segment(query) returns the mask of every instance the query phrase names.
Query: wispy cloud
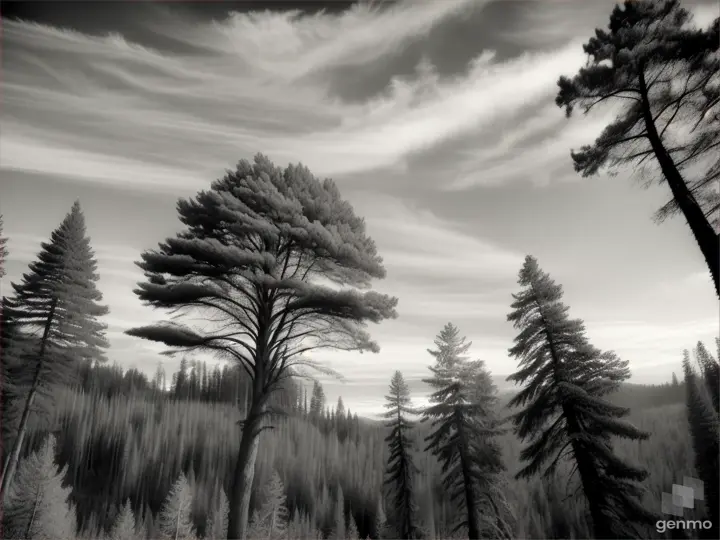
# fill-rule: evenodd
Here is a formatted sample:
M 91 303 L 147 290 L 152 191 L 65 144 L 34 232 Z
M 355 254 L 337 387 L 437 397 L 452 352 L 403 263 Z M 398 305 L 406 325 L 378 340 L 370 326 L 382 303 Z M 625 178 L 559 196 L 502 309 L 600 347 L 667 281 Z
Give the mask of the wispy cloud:
M 153 47 L 118 34 L 96 35 L 26 22 L 3 21 L 3 114 L 0 162 L 3 173 L 73 186 L 95 217 L 89 230 L 98 259 L 99 285 L 112 312 L 106 318 L 113 360 L 152 372 L 163 347 L 124 335 L 126 328 L 162 319 L 165 314 L 146 308 L 131 291 L 143 275 L 134 264 L 141 252 L 179 228 L 172 199 L 205 188 L 235 162 L 260 150 L 279 164 L 301 161 L 319 176 L 332 176 L 366 222 L 389 274 L 376 288 L 399 297 L 399 318 L 370 329 L 382 348 L 380 355 L 322 352 L 316 357 L 378 395 L 356 397 L 357 409 L 376 407 L 385 383 L 397 368 L 414 380 L 425 374 L 433 338 L 447 321 L 454 321 L 474 344 L 471 352 L 496 373 L 507 374 L 517 367 L 507 353 L 516 331 L 505 321 L 525 250 L 532 251 L 566 287 L 571 313 L 587 318 L 589 338 L 599 347 L 615 350 L 639 371 L 654 363 L 672 365 L 682 348 L 710 337 L 716 309 L 709 284 L 691 258 L 686 229 L 669 225 L 653 237 L 644 229 L 637 239 L 646 249 L 631 262 L 644 258 L 651 271 L 645 284 L 613 282 L 630 260 L 629 248 L 619 245 L 630 213 L 652 212 L 617 192 L 556 188 L 561 181 L 578 180 L 569 158 L 570 149 L 592 141 L 615 111 L 567 120 L 553 102 L 558 76 L 572 73 L 585 62 L 581 45 L 594 27 L 605 26 L 612 3 L 537 2 L 512 4 L 513 18 L 491 37 L 465 34 L 463 44 L 449 29 L 463 17 L 494 17 L 512 3 L 475 0 L 407 1 L 380 11 L 357 7 L 343 13 L 306 16 L 277 12 L 235 14 L 221 21 L 194 20 L 167 7 L 162 21 L 137 20 L 145 33 L 184 47 Z M 43 199 L 33 220 L 14 209 L 6 225 L 10 241 L 9 280 L 17 281 L 57 222 L 41 210 L 51 204 Z M 586 232 L 566 231 L 566 220 L 577 218 L 578 208 L 592 210 Z M 347 84 L 360 86 L 351 99 L 337 88 L 351 70 L 360 73 Z M 4 205 L 26 189 L 17 183 L 2 195 Z M 453 43 L 430 51 L 424 42 L 441 37 Z M 706 5 L 697 11 L 701 24 L 716 8 Z M 34 209 L 39 195 L 27 192 L 23 200 Z M 605 193 L 603 207 L 587 193 Z M 328 386 L 332 402 L 343 387 Z M 602 242 L 603 267 L 594 252 Z M 683 254 L 668 261 L 659 256 L 668 253 Z M 147 203 L 147 190 L 161 192 Z M 464 60 L 450 61 L 459 48 Z
M 5 68 L 4 97 L 9 114 L 0 139 L 5 149 L 0 164 L 5 168 L 71 176 L 88 180 L 173 189 L 207 182 L 222 164 L 230 167 L 240 152 L 263 151 L 282 161 L 302 161 L 319 174 L 337 175 L 404 166 L 408 157 L 466 133 L 470 135 L 515 115 L 516 109 L 548 99 L 557 74 L 579 66 L 583 56 L 577 42 L 546 53 L 525 55 L 504 63 L 495 62 L 493 51 L 480 51 L 465 73 L 443 80 L 430 65 L 422 62 L 413 78 L 394 77 L 386 93 L 363 103 L 348 103 L 329 97 L 327 88 L 316 80 L 301 75 L 351 62 L 368 62 L 402 45 L 404 38 L 425 32 L 448 16 L 460 13 L 471 1 L 418 3 L 404 3 L 385 12 L 356 10 L 340 17 L 320 15 L 298 19 L 289 14 L 235 15 L 229 21 L 199 27 L 184 37 L 211 50 L 210 57 L 170 55 L 127 42 L 118 36 L 94 37 L 34 24 L 6 22 L 4 36 L 9 45 L 23 50 Z M 42 127 L 34 119 L 42 113 Z

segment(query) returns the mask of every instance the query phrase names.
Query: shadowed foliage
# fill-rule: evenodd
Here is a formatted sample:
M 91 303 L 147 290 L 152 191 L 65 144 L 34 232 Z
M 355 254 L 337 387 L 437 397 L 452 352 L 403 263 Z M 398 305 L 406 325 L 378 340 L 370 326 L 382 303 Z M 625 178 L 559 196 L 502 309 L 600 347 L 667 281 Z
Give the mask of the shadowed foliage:
M 523 449 L 520 457 L 526 464 L 517 475 L 528 478 L 538 474 L 549 461 L 543 475 L 551 476 L 562 459 L 572 460 L 580 478 L 578 489 L 582 490 L 588 504 L 595 538 L 617 538 L 636 537 L 644 525 L 652 522 L 657 516 L 642 506 L 643 490 L 639 483 L 647 478 L 647 472 L 620 459 L 613 450 L 611 437 L 641 440 L 649 436 L 621 418 L 629 413 L 628 409 L 613 405 L 603 398 L 629 376 L 628 362 L 621 360 L 612 352 L 602 352 L 590 345 L 585 336 L 583 321 L 568 318 L 568 309 L 562 302 L 562 288 L 540 269 L 536 260 L 528 255 L 519 274 L 518 282 L 524 289 L 513 297 L 512 311 L 507 318 L 520 331 L 509 354 L 519 360 L 519 370 L 508 378 L 524 387 L 511 401 L 509 405 L 525 407 L 512 418 L 518 436 L 523 440 L 530 439 L 530 444 Z
M 411 452 L 415 442 L 409 437 L 414 424 L 406 417 L 417 412 L 411 407 L 410 390 L 400 371 L 396 371 L 392 377 L 388 394 L 385 398 L 387 402 L 384 407 L 389 410 L 382 415 L 387 419 L 386 426 L 391 430 L 385 439 L 388 444 L 389 455 L 385 481 L 393 491 L 393 515 L 394 527 L 398 538 L 405 539 L 416 538 L 416 517 L 417 507 L 415 503 L 414 478 L 419 471 L 415 464 Z
M 720 197 L 716 187 L 720 172 L 720 58 L 717 53 L 720 43 L 718 19 L 706 30 L 689 27 L 690 14 L 675 0 L 626 0 L 612 10 L 608 30 L 598 29 L 584 47 L 590 63 L 572 78 L 560 77 L 556 105 L 565 108 L 568 117 L 578 105 L 586 113 L 604 103 L 614 103 L 621 109 L 617 119 L 606 127 L 593 145 L 584 146 L 572 155 L 576 170 L 586 176 L 595 174 L 603 167 L 631 163 L 660 170 L 646 169 L 648 179 L 667 182 L 673 199 L 657 213 L 659 220 L 680 211 L 685 218 L 700 248 L 715 284 L 716 292 L 720 297 L 720 245 L 718 241 Z

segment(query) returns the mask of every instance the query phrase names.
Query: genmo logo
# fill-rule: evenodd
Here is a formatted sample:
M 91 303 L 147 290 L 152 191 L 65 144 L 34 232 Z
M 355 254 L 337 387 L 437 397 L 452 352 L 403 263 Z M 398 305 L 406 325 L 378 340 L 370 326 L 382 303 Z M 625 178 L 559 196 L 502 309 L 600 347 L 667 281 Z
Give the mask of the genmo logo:
M 672 493 L 662 492 L 662 513 L 679 517 L 683 517 L 685 509 L 695 509 L 695 501 L 704 501 L 704 486 L 701 480 L 691 477 L 685 476 L 682 484 L 672 484 Z M 656 522 L 656 528 L 658 532 L 664 533 L 668 530 L 674 530 L 679 529 L 690 530 L 711 529 L 713 525 L 711 521 L 707 520 L 703 521 L 699 520 L 660 520 Z
M 697 520 L 660 520 L 656 522 L 656 528 L 659 533 L 664 533 L 668 530 L 683 529 L 689 530 L 710 529 L 712 528 L 712 522 L 708 520 L 703 521 Z

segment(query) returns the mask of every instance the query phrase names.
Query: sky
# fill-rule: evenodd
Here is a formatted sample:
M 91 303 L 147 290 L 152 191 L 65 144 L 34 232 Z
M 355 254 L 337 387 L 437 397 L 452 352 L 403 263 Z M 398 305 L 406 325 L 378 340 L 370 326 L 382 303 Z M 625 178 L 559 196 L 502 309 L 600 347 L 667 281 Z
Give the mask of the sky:
M 559 75 L 573 75 L 586 61 L 581 47 L 597 27 L 605 27 L 614 3 L 602 1 L 516 0 L 421 0 L 356 4 L 348 2 L 3 2 L 2 93 L 3 130 L 0 134 L 0 202 L 10 254 L 1 290 L 6 295 L 76 199 L 80 199 L 99 264 L 99 286 L 111 311 L 107 317 L 110 360 L 152 374 L 160 360 L 172 372 L 180 361 L 158 355 L 164 347 L 123 334 L 128 328 L 162 319 L 163 314 L 142 305 L 131 291 L 143 275 L 135 265 L 140 253 L 182 230 L 175 207 L 178 197 L 191 197 L 241 160 L 262 152 L 279 165 L 301 162 L 320 178 L 331 177 L 365 222 L 385 262 L 388 276 L 374 287 L 399 298 L 399 317 L 369 329 L 382 348 L 378 355 L 323 351 L 314 356 L 345 376 L 343 381 L 322 380 L 330 403 L 342 395 L 347 407 L 360 414 L 374 414 L 382 404 L 393 370 L 401 370 L 420 400 L 434 337 L 451 320 L 472 343 L 471 357 L 484 360 L 498 380 L 515 371 L 517 363 L 507 355 L 517 331 L 506 320 L 524 256 L 530 253 L 563 288 L 571 316 L 584 319 L 591 343 L 629 360 L 634 383 L 659 383 L 681 372 L 682 351 L 701 340 L 711 345 L 720 323 L 713 287 L 699 249 L 682 217 L 657 225 L 651 216 L 670 197 L 666 186 L 644 188 L 628 169 L 584 179 L 573 171 L 569 150 L 591 142 L 614 115 L 612 108 L 567 119 L 554 102 Z M 717 1 L 684 3 L 703 27 L 720 14 Z

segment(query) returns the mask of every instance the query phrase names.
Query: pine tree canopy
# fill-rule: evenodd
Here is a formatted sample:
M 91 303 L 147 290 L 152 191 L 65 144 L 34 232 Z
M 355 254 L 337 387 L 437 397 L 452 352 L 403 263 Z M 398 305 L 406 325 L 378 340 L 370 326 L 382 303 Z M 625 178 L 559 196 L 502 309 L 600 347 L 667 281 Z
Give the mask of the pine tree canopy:
M 253 379 L 258 378 L 267 390 L 287 376 L 291 366 L 318 366 L 302 355 L 313 349 L 327 347 L 343 350 L 379 351 L 364 326 L 396 316 L 397 299 L 368 290 L 372 278 L 384 278 L 385 272 L 373 241 L 365 234 L 365 223 L 342 198 L 332 180 L 319 181 L 302 165 L 277 168 L 265 157 L 258 154 L 252 164 L 243 159 L 236 168 L 193 199 L 178 201 L 180 218 L 188 230 L 160 245 L 158 250 L 145 252 L 139 265 L 149 279 L 135 291 L 142 300 L 154 307 L 206 312 L 208 318 L 219 323 L 217 330 L 202 331 L 177 324 L 154 325 L 131 330 L 127 333 L 183 349 L 204 350 L 238 362 Z
M 29 272 L 24 274 L 19 284 L 13 283 L 14 296 L 6 300 L 3 312 L 8 323 L 12 325 L 16 337 L 22 337 L 27 349 L 43 346 L 43 352 L 39 356 L 36 348 L 30 358 L 23 357 L 24 368 L 13 374 L 13 382 L 29 384 L 34 376 L 35 369 L 28 369 L 28 364 L 36 364 L 40 356 L 43 362 L 41 378 L 51 376 L 55 382 L 68 375 L 68 366 L 79 360 L 102 361 L 106 359 L 102 349 L 109 347 L 104 332 L 107 326 L 95 319 L 108 313 L 108 307 L 99 304 L 103 297 L 95 285 L 99 277 L 96 272 L 97 264 L 86 233 L 85 219 L 77 201 L 59 227 L 52 233 L 50 242 L 42 243 L 37 259 L 29 265 Z M 43 336 L 41 344 L 36 341 L 35 334 Z
M 602 538 L 635 536 L 634 523 L 647 523 L 656 517 L 640 505 L 642 489 L 636 482 L 644 480 L 647 475 L 645 471 L 622 461 L 613 453 L 611 438 L 645 439 L 648 435 L 622 419 L 629 411 L 605 401 L 602 397 L 618 386 L 619 382 L 629 377 L 628 363 L 619 359 L 612 353 L 604 353 L 590 345 L 585 336 L 583 321 L 569 319 L 568 309 L 562 302 L 562 288 L 540 269 L 535 258 L 528 256 L 519 275 L 519 283 L 524 289 L 514 296 L 513 310 L 507 317 L 519 331 L 509 354 L 519 360 L 519 371 L 507 378 L 525 387 L 511 400 L 510 406 L 524 407 L 512 417 L 519 438 L 532 441 L 521 453 L 521 459 L 528 464 L 518 473 L 518 477 L 530 477 L 536 474 L 549 462 L 544 474 L 550 476 L 560 461 L 568 457 L 575 460 L 581 481 L 581 485 L 589 504 L 596 536 Z
M 692 15 L 680 6 L 679 0 L 627 0 L 612 11 L 608 29 L 597 29 L 584 48 L 590 62 L 572 78 L 560 77 L 556 104 L 566 110 L 567 117 L 578 105 L 585 113 L 604 104 L 614 104 L 619 113 L 614 121 L 607 126 L 592 145 L 586 145 L 571 155 L 576 170 L 584 176 L 595 175 L 601 168 L 627 164 L 641 166 L 648 181 L 667 182 L 673 198 L 656 213 L 659 221 L 679 212 L 683 213 L 705 258 L 715 283 L 716 292 L 720 295 L 720 250 L 717 237 L 720 226 L 720 194 L 715 188 L 720 175 L 720 64 L 720 17 L 707 29 L 698 29 L 690 24 Z

